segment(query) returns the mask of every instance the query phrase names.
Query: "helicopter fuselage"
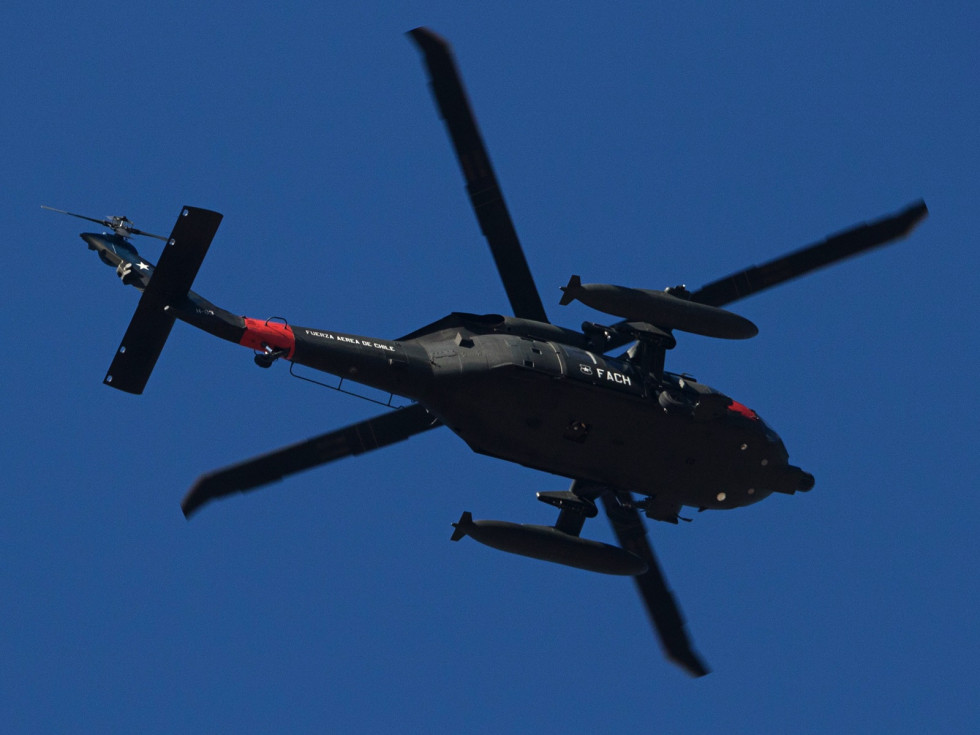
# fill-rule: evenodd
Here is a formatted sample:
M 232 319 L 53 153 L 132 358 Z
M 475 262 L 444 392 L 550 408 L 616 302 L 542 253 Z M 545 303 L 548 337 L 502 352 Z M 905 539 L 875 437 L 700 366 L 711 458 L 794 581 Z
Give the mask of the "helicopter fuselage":
M 782 441 L 753 411 L 686 375 L 645 373 L 629 356 L 612 357 L 595 348 L 587 335 L 547 323 L 505 316 L 455 313 L 395 341 L 241 317 L 218 307 L 192 291 L 170 305 L 177 319 L 269 356 L 269 363 L 280 358 L 417 401 L 477 452 L 543 471 L 643 495 L 647 516 L 674 522 L 682 505 L 704 509 L 728 509 L 755 503 L 776 491 L 789 493 L 812 488 L 813 477 L 790 464 Z M 143 291 L 155 268 L 118 235 L 87 234 L 82 237 L 126 283 Z
M 753 411 L 691 378 L 667 373 L 658 381 L 627 359 L 612 358 L 576 345 L 511 332 L 510 318 L 500 316 L 455 314 L 435 324 L 436 330 L 406 340 L 390 341 L 295 327 L 293 361 L 417 400 L 477 452 L 555 474 L 647 495 L 649 516 L 674 521 L 681 506 L 723 510 L 756 502 L 777 491 L 809 490 L 813 478 L 788 463 L 788 455 L 780 439 Z M 545 333 L 555 327 L 541 324 Z

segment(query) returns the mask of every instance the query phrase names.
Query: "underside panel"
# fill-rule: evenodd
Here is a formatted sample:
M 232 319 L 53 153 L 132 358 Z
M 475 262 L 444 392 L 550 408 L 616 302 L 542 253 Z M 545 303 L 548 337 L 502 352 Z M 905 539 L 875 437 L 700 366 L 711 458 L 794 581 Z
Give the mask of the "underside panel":
M 475 451 L 562 476 L 586 480 L 647 495 L 674 499 L 680 504 L 701 507 L 718 506 L 719 482 L 752 484 L 740 469 L 745 437 L 720 422 L 701 422 L 667 415 L 655 400 L 613 390 L 601 391 L 588 384 L 564 377 L 555 377 L 510 365 L 468 379 L 461 378 L 466 384 L 427 399 L 426 405 Z

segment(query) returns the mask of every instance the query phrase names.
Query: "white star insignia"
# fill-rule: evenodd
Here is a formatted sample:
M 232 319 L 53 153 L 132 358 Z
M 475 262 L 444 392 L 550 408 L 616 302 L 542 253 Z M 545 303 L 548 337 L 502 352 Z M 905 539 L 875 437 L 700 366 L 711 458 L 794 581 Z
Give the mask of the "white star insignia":
M 139 269 L 144 271 L 149 269 L 149 268 L 148 264 L 144 262 L 141 262 L 137 264 Z

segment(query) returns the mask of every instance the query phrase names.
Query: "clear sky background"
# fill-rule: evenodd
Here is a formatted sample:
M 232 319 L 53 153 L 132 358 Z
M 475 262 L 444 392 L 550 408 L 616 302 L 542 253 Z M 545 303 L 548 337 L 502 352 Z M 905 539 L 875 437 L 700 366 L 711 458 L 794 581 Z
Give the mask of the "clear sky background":
M 3 478 L 0 496 L 0 719 L 6 732 L 655 732 L 684 733 L 977 732 L 978 584 L 977 240 L 980 12 L 973 2 L 754 2 L 729 4 L 368 2 L 339 4 L 66 3 L 9 1 L 0 12 L 2 286 Z M 454 311 L 495 312 L 508 309 L 416 50 L 402 32 L 426 24 L 450 39 L 549 316 L 568 327 L 601 314 L 556 303 L 568 276 L 647 288 L 701 284 L 924 198 L 932 214 L 907 241 L 736 304 L 759 328 L 759 337 L 739 343 L 684 336 L 667 362 L 755 408 L 782 436 L 794 462 L 816 475 L 815 490 L 675 526 L 650 522 L 650 535 L 712 675 L 695 681 L 663 660 L 631 583 L 448 540 L 458 514 L 539 524 L 555 519 L 533 492 L 565 489 L 568 481 L 473 454 L 448 429 L 307 473 L 260 492 L 213 504 L 187 523 L 178 502 L 199 473 L 378 413 L 378 407 L 292 379 L 284 364 L 260 371 L 247 352 L 178 323 L 143 397 L 121 394 L 100 383 L 138 300 L 77 238 L 85 223 L 40 210 L 41 203 L 94 215 L 126 214 L 145 230 L 167 234 L 184 203 L 214 209 L 226 215 L 194 289 L 233 312 L 391 339 Z M 586 525 L 585 536 L 612 540 L 602 518 Z M 158 242 L 144 239 L 136 245 L 155 261 Z

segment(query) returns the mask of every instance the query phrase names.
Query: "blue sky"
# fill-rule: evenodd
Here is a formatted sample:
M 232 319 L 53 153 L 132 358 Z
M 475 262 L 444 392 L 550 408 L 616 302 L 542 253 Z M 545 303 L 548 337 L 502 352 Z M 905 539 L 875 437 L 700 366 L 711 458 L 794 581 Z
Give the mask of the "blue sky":
M 0 10 L 5 266 L 2 270 L 5 482 L 0 497 L 0 711 L 10 732 L 390 732 L 394 731 L 971 732 L 976 729 L 977 585 L 977 226 L 980 108 L 976 92 L 980 14 L 973 3 L 738 4 L 738 9 L 630 3 L 604 9 L 582 3 L 463 6 L 445 2 L 360 3 L 354 8 L 247 3 L 216 10 L 198 3 L 10 3 Z M 178 324 L 143 397 L 123 395 L 100 383 L 137 300 L 78 240 L 81 222 L 40 210 L 41 203 L 95 215 L 126 214 L 145 230 L 166 234 L 184 203 L 218 210 L 226 215 L 194 289 L 233 312 L 379 337 L 396 337 L 453 311 L 506 311 L 506 299 L 477 226 L 418 54 L 403 32 L 427 24 L 451 41 L 530 264 L 551 318 L 570 327 L 599 314 L 557 302 L 568 276 L 646 288 L 701 284 L 924 197 L 932 214 L 906 242 L 738 303 L 735 308 L 761 328 L 745 343 L 684 336 L 667 362 L 755 408 L 782 435 L 794 462 L 816 475 L 814 491 L 731 512 L 699 514 L 692 524 L 650 526 L 650 535 L 712 675 L 694 681 L 663 660 L 630 583 L 448 540 L 458 514 L 548 524 L 554 516 L 532 493 L 566 488 L 566 480 L 474 455 L 446 430 L 208 507 L 187 523 L 178 502 L 199 473 L 376 414 L 377 407 L 293 380 L 283 365 L 259 371 L 245 351 Z M 587 536 L 612 540 L 602 519 L 585 526 Z M 136 243 L 154 261 L 155 240 Z

